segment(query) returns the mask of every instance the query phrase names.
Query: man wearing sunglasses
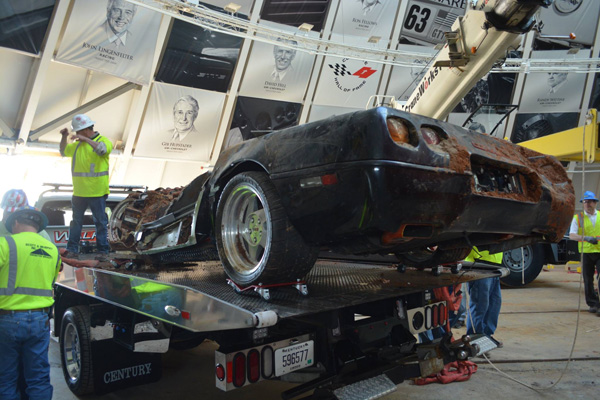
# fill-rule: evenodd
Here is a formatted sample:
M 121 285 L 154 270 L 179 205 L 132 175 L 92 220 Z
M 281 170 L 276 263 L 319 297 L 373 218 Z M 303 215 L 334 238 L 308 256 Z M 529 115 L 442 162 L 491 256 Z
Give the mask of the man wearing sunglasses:
M 582 255 L 581 261 L 585 295 L 585 299 L 591 313 L 597 313 L 599 316 L 600 300 L 594 286 L 594 271 L 600 271 L 600 246 L 597 241 L 600 236 L 600 224 L 598 224 L 598 212 L 596 209 L 598 199 L 594 193 L 590 191 L 586 191 L 580 202 L 583 203 L 583 211 L 575 215 L 571 224 L 569 238 L 579 242 L 579 250 Z

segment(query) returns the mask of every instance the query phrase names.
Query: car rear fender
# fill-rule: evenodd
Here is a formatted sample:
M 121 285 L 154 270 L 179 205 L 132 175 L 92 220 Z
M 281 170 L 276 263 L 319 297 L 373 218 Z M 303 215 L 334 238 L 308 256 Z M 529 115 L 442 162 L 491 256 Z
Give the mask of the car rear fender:
M 238 162 L 232 163 L 229 167 L 221 169 L 217 174 L 213 175 L 210 183 L 211 191 L 210 195 L 211 203 L 211 208 L 214 216 L 216 212 L 217 203 L 221 193 L 226 184 L 235 176 L 241 173 L 251 171 L 259 171 L 269 174 L 269 172 L 265 166 L 255 160 L 239 160 Z

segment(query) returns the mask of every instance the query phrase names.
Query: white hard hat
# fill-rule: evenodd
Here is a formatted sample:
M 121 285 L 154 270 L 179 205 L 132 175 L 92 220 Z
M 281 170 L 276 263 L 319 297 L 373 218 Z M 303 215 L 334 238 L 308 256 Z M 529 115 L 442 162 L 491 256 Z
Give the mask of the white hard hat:
M 84 129 L 94 125 L 96 123 L 90 119 L 87 115 L 82 114 L 78 114 L 73 117 L 72 122 L 72 130 L 76 132 Z

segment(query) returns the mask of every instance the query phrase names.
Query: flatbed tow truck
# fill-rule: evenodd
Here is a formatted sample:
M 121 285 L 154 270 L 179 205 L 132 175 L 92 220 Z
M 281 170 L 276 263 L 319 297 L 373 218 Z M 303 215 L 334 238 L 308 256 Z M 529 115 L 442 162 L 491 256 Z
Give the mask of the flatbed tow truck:
M 497 347 L 492 339 L 480 334 L 453 340 L 451 334 L 429 343 L 418 344 L 416 334 L 447 324 L 447 303 L 434 298 L 433 289 L 478 279 L 506 274 L 506 269 L 466 263 L 461 266 L 437 267 L 432 274 L 410 268 L 405 270 L 393 264 L 375 264 L 320 259 L 304 281 L 274 288 L 263 287 L 241 293 L 226 284 L 226 276 L 219 262 L 190 263 L 163 269 L 141 267 L 132 270 L 98 267 L 72 267 L 66 259 L 55 288 L 55 329 L 60 327 L 60 346 L 63 369 L 67 384 L 75 394 L 102 393 L 159 380 L 161 373 L 160 354 L 172 348 L 182 349 L 194 347 L 206 339 L 214 340 L 220 347 L 215 353 L 215 380 L 217 388 L 227 391 L 266 379 L 313 374 L 314 379 L 282 393 L 282 398 L 289 399 L 311 392 L 314 398 L 362 399 L 376 398 L 396 390 L 396 385 L 407 379 L 430 375 L 451 361 L 465 360 Z
M 298 386 L 281 394 L 284 400 L 306 395 L 318 399 L 374 399 L 391 392 L 404 380 L 432 375 L 452 361 L 463 361 L 494 349 L 498 344 L 484 334 L 452 339 L 452 333 L 428 343 L 419 343 L 415 335 L 440 326 L 449 326 L 447 301 L 434 298 L 433 290 L 479 279 L 506 276 L 509 269 L 464 263 L 447 266 L 434 265 L 432 274 L 396 264 L 319 260 L 303 280 L 270 287 L 258 285 L 250 289 L 228 286 L 223 266 L 218 262 L 182 263 L 178 266 L 136 267 L 135 259 L 126 264 L 85 266 L 78 261 L 63 260 L 65 265 L 55 286 L 55 330 L 59 335 L 63 370 L 68 386 L 77 396 L 93 392 L 101 393 L 160 379 L 160 354 L 171 348 L 189 348 L 209 339 L 220 344 L 215 356 L 215 384 L 225 392 L 263 380 L 307 375 Z M 532 28 L 536 9 L 552 4 L 550 0 L 527 1 L 515 0 L 478 0 L 464 18 L 459 18 L 447 35 L 448 42 L 406 103 L 395 105 L 409 112 L 442 119 L 521 35 Z M 131 1 L 164 13 L 166 2 L 178 18 L 191 11 L 186 3 L 155 1 Z

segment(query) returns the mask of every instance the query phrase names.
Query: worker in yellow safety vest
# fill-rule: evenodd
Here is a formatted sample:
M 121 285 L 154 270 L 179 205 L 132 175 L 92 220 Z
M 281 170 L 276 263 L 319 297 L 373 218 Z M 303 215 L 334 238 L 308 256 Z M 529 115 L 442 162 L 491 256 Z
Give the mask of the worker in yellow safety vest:
M 6 221 L 6 227 L 11 235 L 0 238 L 0 399 L 17 399 L 19 395 L 17 386 L 18 366 L 22 362 L 27 396 L 32 399 L 51 399 L 53 390 L 50 381 L 50 368 L 48 360 L 49 332 L 49 312 L 54 302 L 53 295 L 53 286 L 61 266 L 57 248 L 54 244 L 37 234 L 46 227 L 48 221 L 45 215 L 32 207 L 24 206 L 10 214 Z
M 62 256 L 77 259 L 79 254 L 79 244 L 85 211 L 89 207 L 92 213 L 96 229 L 96 244 L 99 255 L 95 258 L 102 261 L 107 261 L 106 254 L 111 250 L 108 241 L 108 218 L 105 210 L 106 206 L 106 199 L 109 193 L 109 156 L 113 148 L 112 142 L 94 130 L 94 122 L 86 115 L 81 114 L 73 116 L 72 129 L 76 133 L 70 137 L 75 141 L 67 145 L 68 130 L 65 128 L 60 131 L 62 138 L 60 144 L 60 155 L 72 158 L 71 169 L 73 188 L 72 206 L 73 218 L 70 226 L 69 239 L 66 247 L 67 253 Z
M 596 209 L 598 199 L 594 193 L 590 191 L 586 191 L 580 202 L 583 203 L 583 212 L 576 214 L 572 221 L 569 233 L 569 238 L 579 242 L 579 250 L 582 254 L 581 259 L 585 298 L 586 302 L 589 307 L 588 312 L 600 315 L 600 300 L 595 290 L 594 273 L 596 271 L 600 272 L 600 244 L 598 244 L 598 237 L 600 237 L 600 224 L 597 224 L 598 220 L 598 212 Z
M 499 276 L 469 282 L 468 286 L 469 300 L 469 311 L 470 315 L 467 316 L 467 334 L 483 333 L 491 337 L 497 343 L 498 347 L 503 347 L 503 343 L 493 337 L 497 328 L 502 301 Z M 465 261 L 476 262 L 481 262 L 491 264 L 502 264 L 503 253 L 499 253 L 491 254 L 487 251 L 479 250 L 474 246 Z

